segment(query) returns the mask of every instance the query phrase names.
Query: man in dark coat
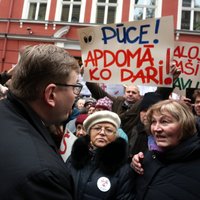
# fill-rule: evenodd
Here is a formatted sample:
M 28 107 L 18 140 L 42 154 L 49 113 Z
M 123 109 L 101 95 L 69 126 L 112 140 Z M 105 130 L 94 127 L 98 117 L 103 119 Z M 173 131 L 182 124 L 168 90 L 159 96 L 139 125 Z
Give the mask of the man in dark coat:
M 81 85 L 77 84 L 79 69 L 77 61 L 62 49 L 53 45 L 38 45 L 31 47 L 26 47 L 21 54 L 19 62 L 15 68 L 10 87 L 10 90 L 6 99 L 0 101 L 0 154 L 2 159 L 0 165 L 0 179 L 1 183 L 0 192 L 0 198 L 3 200 L 20 200 L 24 199 L 31 200 L 72 200 L 72 195 L 71 181 L 63 160 L 59 154 L 56 144 L 47 128 L 53 124 L 59 124 L 67 118 L 76 97 L 81 92 Z

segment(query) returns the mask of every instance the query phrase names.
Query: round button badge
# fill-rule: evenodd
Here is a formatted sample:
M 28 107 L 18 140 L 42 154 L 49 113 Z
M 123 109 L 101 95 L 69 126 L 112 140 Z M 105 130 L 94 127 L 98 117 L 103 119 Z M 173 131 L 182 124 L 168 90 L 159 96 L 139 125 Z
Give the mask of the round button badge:
M 105 192 L 106 192 L 110 189 L 111 185 L 110 180 L 106 177 L 100 177 L 97 181 L 97 187 L 98 187 L 100 191 Z

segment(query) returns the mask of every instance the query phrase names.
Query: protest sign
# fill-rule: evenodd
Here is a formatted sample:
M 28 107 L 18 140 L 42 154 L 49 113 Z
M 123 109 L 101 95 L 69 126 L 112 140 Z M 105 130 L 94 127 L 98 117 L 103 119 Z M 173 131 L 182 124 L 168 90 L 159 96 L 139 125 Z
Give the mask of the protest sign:
M 173 81 L 170 73 L 169 64 L 171 58 L 172 58 L 174 47 L 174 35 L 173 16 L 168 16 L 157 19 L 150 19 L 118 24 L 111 24 L 99 26 L 84 28 L 79 29 L 78 34 L 79 33 L 80 44 L 82 53 L 82 60 L 84 67 L 84 80 L 92 82 L 119 84 L 124 84 L 147 85 L 168 87 L 172 86 Z
M 121 84 L 107 84 L 101 83 L 99 84 L 102 89 L 108 93 L 113 96 L 123 96 L 124 94 L 124 86 Z
M 59 152 L 64 161 L 66 162 L 67 158 L 70 156 L 72 148 L 74 141 L 78 138 L 66 128 L 65 133 L 63 136 L 61 143 Z
M 176 92 L 183 95 L 185 94 L 186 88 L 200 88 L 200 44 L 195 43 L 183 42 L 175 42 L 174 57 L 174 61 L 177 67 L 180 67 L 181 71 L 181 73 L 179 77 L 174 83 L 176 87 Z

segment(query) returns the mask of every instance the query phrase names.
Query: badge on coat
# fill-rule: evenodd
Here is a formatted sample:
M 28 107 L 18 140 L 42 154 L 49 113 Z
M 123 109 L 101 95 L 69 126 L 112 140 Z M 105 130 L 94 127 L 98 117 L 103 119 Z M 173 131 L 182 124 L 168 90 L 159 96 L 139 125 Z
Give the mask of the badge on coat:
M 109 179 L 106 177 L 100 177 L 97 181 L 97 187 L 98 187 L 100 191 L 105 192 L 106 192 L 111 188 L 111 184 Z

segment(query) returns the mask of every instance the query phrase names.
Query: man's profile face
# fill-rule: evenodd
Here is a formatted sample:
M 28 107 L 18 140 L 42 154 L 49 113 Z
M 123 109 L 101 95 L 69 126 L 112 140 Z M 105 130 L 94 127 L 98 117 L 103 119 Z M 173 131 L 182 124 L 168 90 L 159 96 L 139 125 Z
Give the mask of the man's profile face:
M 141 98 L 138 87 L 133 85 L 125 87 L 125 92 L 124 96 L 127 102 L 131 103 L 135 103 L 136 102 Z

